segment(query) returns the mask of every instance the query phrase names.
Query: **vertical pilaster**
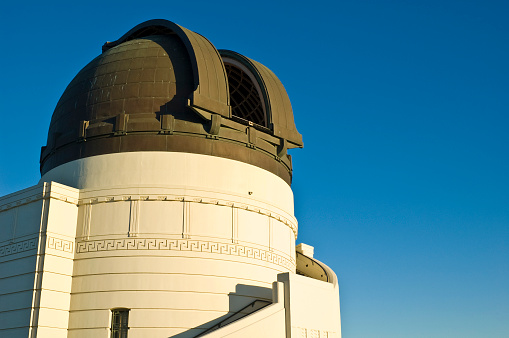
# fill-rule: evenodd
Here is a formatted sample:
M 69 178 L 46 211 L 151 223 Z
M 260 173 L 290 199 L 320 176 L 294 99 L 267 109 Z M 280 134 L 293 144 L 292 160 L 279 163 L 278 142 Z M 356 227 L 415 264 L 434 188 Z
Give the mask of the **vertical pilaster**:
M 273 251 L 274 240 L 273 237 L 273 221 L 274 221 L 272 217 L 268 217 L 269 223 L 269 237 L 268 241 L 269 243 L 269 251 Z
M 14 209 L 13 222 L 12 233 L 12 237 L 11 241 L 15 241 L 14 240 L 16 236 L 16 229 L 18 221 L 18 208 L 16 208 Z
M 91 204 L 86 204 L 84 207 L 84 214 L 82 232 L 82 239 L 84 240 L 88 240 L 90 235 L 90 229 L 92 213 L 92 204 L 90 203 Z
M 186 201 L 183 201 L 183 221 L 182 238 L 186 238 L 186 239 L 190 238 L 190 225 L 191 219 L 190 221 L 191 211 L 191 206 L 190 202 Z
M 138 235 L 139 231 L 139 227 L 140 207 L 140 201 L 138 200 L 131 200 L 130 203 L 130 216 L 128 236 L 131 237 L 135 237 Z
M 232 206 L 232 243 L 238 243 L 238 209 Z

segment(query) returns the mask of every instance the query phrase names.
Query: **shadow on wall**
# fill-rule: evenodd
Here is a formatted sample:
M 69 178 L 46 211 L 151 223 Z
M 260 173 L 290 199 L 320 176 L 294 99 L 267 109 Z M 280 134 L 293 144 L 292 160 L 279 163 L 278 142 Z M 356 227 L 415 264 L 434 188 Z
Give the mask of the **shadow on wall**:
M 168 338 L 193 338 L 198 336 L 210 328 L 224 321 L 225 321 L 237 312 L 257 300 L 267 302 L 267 305 L 272 303 L 272 289 L 263 287 L 241 284 L 236 284 L 235 291 L 228 294 L 229 300 L 229 312 L 226 314 L 213 320 L 181 333 Z M 236 318 L 236 320 L 253 312 L 248 310 L 246 312 L 242 311 L 243 315 Z

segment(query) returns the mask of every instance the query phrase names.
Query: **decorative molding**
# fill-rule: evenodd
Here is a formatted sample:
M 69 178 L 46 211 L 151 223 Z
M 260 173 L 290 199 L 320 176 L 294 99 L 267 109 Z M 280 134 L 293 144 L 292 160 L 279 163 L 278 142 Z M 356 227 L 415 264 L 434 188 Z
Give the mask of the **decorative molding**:
M 309 329 L 300 327 L 292 326 L 292 337 L 294 336 L 302 338 L 334 338 L 339 337 L 336 332 L 320 330 L 316 329 Z
M 14 208 L 27 204 L 43 199 L 43 195 L 40 193 L 29 196 L 26 196 L 21 198 L 17 200 L 12 201 L 0 205 L 0 212 L 6 211 L 10 209 Z
M 120 250 L 170 250 L 183 251 L 204 252 L 231 255 L 256 259 L 272 263 L 293 271 L 295 268 L 295 261 L 269 251 L 237 244 L 182 239 L 132 238 L 126 239 L 111 239 L 91 241 L 81 241 L 76 243 L 76 252 L 81 253 Z
M 84 205 L 125 201 L 156 201 L 194 203 L 210 204 L 235 208 L 264 215 L 281 222 L 291 228 L 296 237 L 298 232 L 297 222 L 293 217 L 289 217 L 273 211 L 249 204 L 236 202 L 227 200 L 210 199 L 210 198 L 175 195 L 163 195 L 155 194 L 153 195 L 121 195 L 96 197 L 83 199 L 80 199 L 78 205 Z
M 27 251 L 37 249 L 39 238 L 32 238 L 26 240 L 15 243 L 0 246 L 0 257 L 6 256 Z M 46 244 L 47 248 L 70 253 L 74 253 L 74 243 L 75 242 L 54 237 L 47 236 L 46 240 Z
M 31 250 L 36 249 L 37 249 L 38 238 L 31 238 L 33 239 L 29 239 L 16 243 L 9 244 L 2 246 L 0 246 L 0 257 L 6 256 Z
M 321 338 L 320 332 L 321 331 L 312 329 L 308 331 L 309 335 L 309 338 Z
M 49 198 L 65 202 L 70 204 L 77 205 L 79 200 L 76 198 L 67 196 L 63 194 L 57 193 L 56 193 L 52 191 L 44 196 L 45 199 Z
M 61 201 L 75 205 L 79 204 L 78 203 L 78 199 L 64 195 L 59 193 L 51 192 L 40 193 L 29 196 L 20 198 L 20 199 L 8 202 L 0 205 L 0 212 L 6 211 L 10 209 L 15 208 L 41 200 L 46 199 L 52 199 Z
M 73 247 L 74 249 L 74 242 L 72 241 L 62 239 L 54 237 L 50 237 L 48 236 L 46 241 L 47 243 L 47 248 L 65 252 L 72 253 L 74 252 Z

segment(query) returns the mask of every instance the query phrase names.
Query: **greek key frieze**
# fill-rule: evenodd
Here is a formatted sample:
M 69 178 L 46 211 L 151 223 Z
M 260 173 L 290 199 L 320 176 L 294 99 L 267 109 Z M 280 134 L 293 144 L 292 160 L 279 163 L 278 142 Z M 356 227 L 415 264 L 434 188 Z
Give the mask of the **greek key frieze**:
M 74 242 L 54 237 L 49 237 L 48 235 L 47 240 L 47 248 L 65 252 L 72 253 L 74 252 L 73 247 L 74 249 Z
M 294 269 L 295 262 L 281 255 L 261 249 L 237 244 L 223 243 L 196 240 L 178 239 L 160 239 L 129 238 L 125 239 L 113 239 L 90 241 L 82 241 L 76 243 L 76 252 L 81 253 L 120 250 L 169 250 L 182 251 L 205 252 L 245 257 L 268 262 L 282 266 L 288 269 Z
M 38 240 L 37 238 L 31 238 L 33 239 L 28 239 L 24 241 L 19 242 L 0 246 L 0 257 L 6 256 L 31 250 L 36 249 Z

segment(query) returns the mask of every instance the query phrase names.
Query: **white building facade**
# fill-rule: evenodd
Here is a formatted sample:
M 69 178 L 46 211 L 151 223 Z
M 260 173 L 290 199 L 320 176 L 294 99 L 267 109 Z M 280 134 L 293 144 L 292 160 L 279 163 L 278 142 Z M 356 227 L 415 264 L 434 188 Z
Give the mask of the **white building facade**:
M 341 337 L 338 282 L 333 270 L 313 258 L 313 248 L 303 244 L 295 246 L 298 228 L 294 214 L 291 184 L 291 159 L 286 152 L 288 148 L 302 147 L 302 139 L 295 127 L 289 99 L 277 77 L 266 67 L 235 52 L 217 49 L 204 37 L 166 20 L 151 20 L 135 27 L 118 40 L 103 46 L 103 53 L 83 69 L 69 85 L 56 107 L 49 129 L 47 145 L 41 151 L 41 179 L 38 185 L 0 198 L 0 337 Z

